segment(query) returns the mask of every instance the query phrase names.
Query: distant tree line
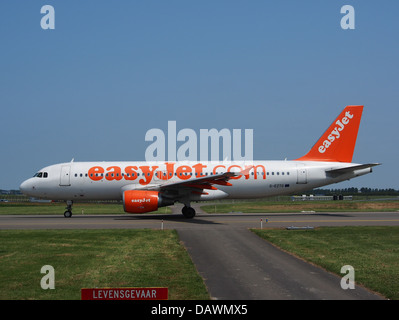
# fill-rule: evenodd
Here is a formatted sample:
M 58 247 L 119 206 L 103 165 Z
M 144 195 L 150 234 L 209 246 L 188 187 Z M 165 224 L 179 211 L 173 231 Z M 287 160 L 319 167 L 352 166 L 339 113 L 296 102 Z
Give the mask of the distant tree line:
M 324 195 L 328 196 L 339 195 L 368 195 L 373 196 L 377 195 L 384 196 L 399 196 L 399 190 L 396 190 L 392 188 L 383 189 L 375 188 L 368 188 L 364 187 L 360 188 L 356 188 L 352 187 L 353 188 L 335 189 L 314 189 L 307 192 L 306 193 L 317 195 Z
M 22 193 L 18 190 L 4 190 L 0 189 L 0 194 L 7 195 L 21 195 Z

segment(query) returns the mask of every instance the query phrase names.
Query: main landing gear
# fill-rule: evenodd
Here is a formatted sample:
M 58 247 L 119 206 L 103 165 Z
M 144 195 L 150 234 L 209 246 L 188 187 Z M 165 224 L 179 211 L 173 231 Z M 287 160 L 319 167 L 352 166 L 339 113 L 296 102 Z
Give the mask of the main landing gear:
M 196 213 L 194 208 L 185 205 L 182 209 L 182 213 L 184 216 L 184 217 L 189 219 L 194 218 Z
M 67 206 L 66 209 L 67 209 L 64 213 L 64 217 L 67 218 L 73 217 L 72 216 L 72 207 L 73 201 L 69 200 L 66 201 Z

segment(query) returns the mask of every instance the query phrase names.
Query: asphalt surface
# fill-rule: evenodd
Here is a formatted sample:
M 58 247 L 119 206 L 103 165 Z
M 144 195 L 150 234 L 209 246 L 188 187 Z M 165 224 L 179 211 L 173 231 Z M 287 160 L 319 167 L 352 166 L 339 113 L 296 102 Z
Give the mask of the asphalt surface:
M 355 290 L 343 290 L 340 285 L 340 278 L 321 269 L 292 256 L 274 247 L 248 230 L 242 229 L 227 229 L 225 230 L 204 230 L 200 231 L 182 230 L 177 231 L 189 252 L 200 274 L 205 280 L 212 298 L 215 299 L 250 300 L 275 299 L 283 300 L 291 299 L 378 299 L 379 297 L 355 285 Z
M 213 299 L 249 300 L 272 299 L 315 299 L 341 299 L 381 299 L 381 297 L 357 285 L 354 290 L 343 290 L 340 285 L 341 278 L 282 251 L 252 233 L 249 228 L 314 227 L 323 226 L 364 225 L 399 225 L 399 212 L 383 213 L 321 213 L 267 214 L 204 214 L 197 207 L 197 216 L 189 221 L 180 214 L 164 215 L 150 215 L 92 216 L 75 214 L 72 218 L 64 218 L 62 214 L 58 216 L 0 216 L 0 229 L 70 229 L 127 228 L 176 229 L 205 283 Z M 175 208 L 178 213 L 180 208 Z
M 126 228 L 143 228 L 160 229 L 163 223 L 164 228 L 180 230 L 188 229 L 193 230 L 228 228 L 232 229 L 237 228 L 243 229 L 254 228 L 283 228 L 292 226 L 297 227 L 304 227 L 309 226 L 313 227 L 324 226 L 342 226 L 371 225 L 369 226 L 399 225 L 399 212 L 355 212 L 348 213 L 344 212 L 336 213 L 268 213 L 244 214 L 240 213 L 222 214 L 212 214 L 198 213 L 194 219 L 186 219 L 179 213 L 168 215 L 156 215 L 152 214 L 134 215 L 127 214 L 121 215 L 83 215 L 75 212 L 72 218 L 64 218 L 63 213 L 61 211 L 59 215 L 0 215 L 0 229 L 82 229 L 86 228 L 91 229 Z

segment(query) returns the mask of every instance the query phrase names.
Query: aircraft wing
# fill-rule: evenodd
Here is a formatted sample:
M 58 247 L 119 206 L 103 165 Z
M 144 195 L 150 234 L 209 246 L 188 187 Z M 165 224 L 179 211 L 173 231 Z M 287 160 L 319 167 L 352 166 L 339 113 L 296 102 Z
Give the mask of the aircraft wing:
M 136 188 L 134 189 L 147 190 L 155 190 L 163 192 L 171 191 L 188 190 L 196 190 L 201 191 L 205 189 L 213 190 L 217 190 L 217 186 L 216 188 L 215 185 L 231 186 L 232 184 L 228 182 L 232 177 L 249 174 L 249 172 L 253 167 L 252 165 L 244 170 L 237 172 L 227 172 L 219 174 L 205 176 L 184 181 L 174 182 L 170 182 L 170 181 L 163 183 L 147 185 L 142 187 Z

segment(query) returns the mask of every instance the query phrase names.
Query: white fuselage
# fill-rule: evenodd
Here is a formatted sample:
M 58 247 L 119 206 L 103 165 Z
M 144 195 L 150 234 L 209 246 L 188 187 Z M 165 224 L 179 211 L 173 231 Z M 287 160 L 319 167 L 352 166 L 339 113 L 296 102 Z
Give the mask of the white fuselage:
M 337 176 L 329 176 L 326 171 L 336 169 L 345 168 L 356 165 L 352 163 L 311 161 L 254 161 L 250 163 L 236 162 L 163 162 L 74 162 L 51 165 L 40 170 L 35 176 L 23 182 L 20 187 L 21 191 L 26 195 L 43 199 L 83 201 L 88 200 L 122 200 L 123 192 L 127 190 L 137 190 L 146 189 L 159 190 L 159 186 L 189 181 L 201 177 L 228 172 L 241 172 L 246 168 L 254 166 L 247 174 L 231 178 L 230 185 L 219 185 L 217 190 L 208 190 L 202 193 L 188 193 L 186 200 L 191 201 L 209 200 L 227 198 L 258 198 L 276 195 L 293 194 L 330 184 L 350 179 L 371 172 L 371 168 L 360 169 Z

